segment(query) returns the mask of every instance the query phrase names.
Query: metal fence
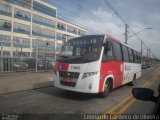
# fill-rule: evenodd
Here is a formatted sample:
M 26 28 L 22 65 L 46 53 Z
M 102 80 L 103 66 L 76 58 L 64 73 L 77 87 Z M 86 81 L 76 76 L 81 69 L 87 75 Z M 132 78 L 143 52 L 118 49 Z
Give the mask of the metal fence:
M 18 72 L 33 71 L 44 71 L 51 70 L 53 69 L 54 61 L 53 59 L 47 58 L 37 58 L 37 59 L 33 57 L 34 58 L 28 57 L 0 57 L 0 73 Z

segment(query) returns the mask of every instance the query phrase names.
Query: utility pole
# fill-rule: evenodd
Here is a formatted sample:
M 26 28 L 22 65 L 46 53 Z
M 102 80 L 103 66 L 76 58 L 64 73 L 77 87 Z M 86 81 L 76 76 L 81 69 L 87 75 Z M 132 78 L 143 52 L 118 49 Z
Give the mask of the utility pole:
M 38 45 L 37 43 L 36 50 L 36 73 L 38 69 Z
M 151 56 L 151 49 L 149 49 L 149 59 Z
M 147 47 L 147 59 L 149 56 L 149 49 Z
M 128 36 L 128 24 L 125 24 L 125 44 L 127 44 Z
M 142 54 L 143 50 L 142 52 L 143 48 L 143 41 L 141 39 L 141 64 L 142 62 L 142 56 L 143 58 Z
M 1 42 L 1 68 L 0 72 L 3 72 L 3 42 Z

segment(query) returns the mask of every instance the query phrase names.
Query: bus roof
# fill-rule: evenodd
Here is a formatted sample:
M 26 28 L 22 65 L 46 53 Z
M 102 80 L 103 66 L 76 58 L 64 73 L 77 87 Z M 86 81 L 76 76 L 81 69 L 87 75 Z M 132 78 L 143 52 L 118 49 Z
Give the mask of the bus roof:
M 85 37 L 103 37 L 107 38 L 111 40 L 113 40 L 121 44 L 123 44 L 123 45 L 128 47 L 138 52 L 140 52 L 134 49 L 128 45 L 115 38 L 110 35 L 98 34 L 100 35 L 86 35 L 78 37 L 78 38 Z
M 106 35 L 106 38 L 110 38 L 108 39 L 113 40 L 121 44 L 123 44 L 123 45 L 128 47 L 138 52 L 140 52 L 134 49 L 128 45 L 115 38 L 110 35 Z

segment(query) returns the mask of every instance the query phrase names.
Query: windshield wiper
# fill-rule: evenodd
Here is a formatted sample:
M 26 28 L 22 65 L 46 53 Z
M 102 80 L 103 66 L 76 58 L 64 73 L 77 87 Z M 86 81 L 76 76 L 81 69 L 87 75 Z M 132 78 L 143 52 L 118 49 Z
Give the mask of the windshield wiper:
M 58 57 L 69 58 L 69 56 L 61 55 Z
M 91 62 L 91 60 L 83 56 L 78 56 L 72 59 L 80 59 L 87 60 L 85 61 Z

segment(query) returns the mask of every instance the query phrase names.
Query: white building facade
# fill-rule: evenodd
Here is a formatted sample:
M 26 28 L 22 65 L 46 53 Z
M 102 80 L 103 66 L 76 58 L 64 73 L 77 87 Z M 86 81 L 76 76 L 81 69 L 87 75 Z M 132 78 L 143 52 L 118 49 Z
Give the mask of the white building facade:
M 86 29 L 82 27 L 66 21 L 58 18 L 57 15 L 57 10 L 56 6 L 50 3 L 48 3 L 42 0 L 1 0 L 0 3 L 0 38 L 1 52 L 0 54 L 3 56 L 8 56 L 15 57 L 19 56 L 30 57 L 35 57 L 35 53 L 36 53 L 38 49 L 38 57 L 48 57 L 55 58 L 56 55 L 61 47 L 63 43 L 72 38 L 77 37 L 84 35 L 85 35 Z

